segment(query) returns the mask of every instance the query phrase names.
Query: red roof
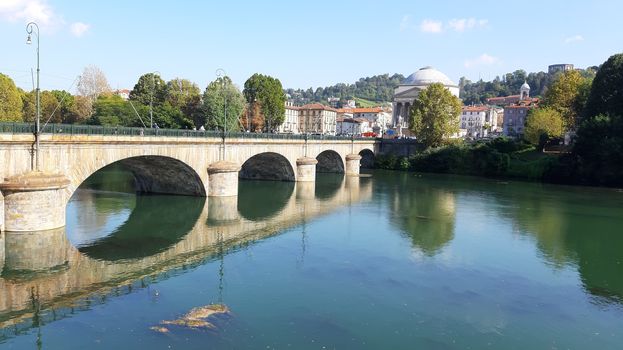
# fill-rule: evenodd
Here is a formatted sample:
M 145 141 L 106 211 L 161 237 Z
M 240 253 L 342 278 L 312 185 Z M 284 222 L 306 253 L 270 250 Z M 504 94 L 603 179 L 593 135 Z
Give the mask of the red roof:
M 346 108 L 338 109 L 337 112 L 340 113 L 378 113 L 382 112 L 382 108 L 380 107 L 373 107 L 371 108 Z
M 481 112 L 488 111 L 489 109 L 489 107 L 485 106 L 463 106 L 462 109 L 463 112 Z
M 338 111 L 334 108 L 320 104 L 321 103 L 313 103 L 311 104 L 307 104 L 301 107 L 300 108 L 300 109 L 313 110 L 326 110 L 333 111 L 337 112 Z

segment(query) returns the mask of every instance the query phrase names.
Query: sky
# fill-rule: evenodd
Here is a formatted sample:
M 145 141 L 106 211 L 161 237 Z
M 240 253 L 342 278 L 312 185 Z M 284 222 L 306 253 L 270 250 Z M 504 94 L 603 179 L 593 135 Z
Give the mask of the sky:
M 88 65 L 95 65 L 103 71 L 113 89 L 131 89 L 143 73 L 158 72 L 164 80 L 183 78 L 193 81 L 203 89 L 215 78 L 217 69 L 223 69 L 239 87 L 255 72 L 279 78 L 285 88 L 305 88 L 355 82 L 362 77 L 388 73 L 408 75 L 425 66 L 434 66 L 456 82 L 463 76 L 473 80 L 490 80 L 499 75 L 521 69 L 531 72 L 546 71 L 549 64 L 570 63 L 580 68 L 602 64 L 609 56 L 623 51 L 623 28 L 620 21 L 623 5 L 622 0 L 548 0 L 498 1 L 409 0 L 273 1 L 233 0 L 220 1 L 36 0 L 0 0 L 0 73 L 8 75 L 22 88 L 29 90 L 33 87 L 31 70 L 36 68 L 36 45 L 26 45 L 26 23 L 36 21 L 40 28 L 41 89 L 63 89 L 74 93 L 76 79 Z

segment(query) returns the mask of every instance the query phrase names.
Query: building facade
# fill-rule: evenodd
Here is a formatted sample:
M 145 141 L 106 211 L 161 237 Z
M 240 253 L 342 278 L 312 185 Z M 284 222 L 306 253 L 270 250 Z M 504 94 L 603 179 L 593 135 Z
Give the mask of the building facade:
M 333 108 L 317 103 L 305 105 L 299 108 L 299 133 L 310 134 L 336 135 L 337 110 Z
M 368 120 L 363 118 L 352 118 L 338 117 L 336 127 L 337 135 L 349 135 L 360 136 L 365 133 L 368 133 L 372 132 L 372 128 L 371 128 Z
M 294 106 L 292 102 L 286 102 L 285 111 L 285 116 L 284 121 L 277 129 L 279 133 L 283 133 L 298 134 L 300 133 L 299 128 L 300 117 L 299 116 L 300 108 L 295 106 Z
M 464 129 L 466 137 L 475 138 L 482 138 L 487 136 L 489 132 L 494 132 L 498 130 L 498 114 L 502 111 L 496 107 L 486 106 L 463 106 L 460 118 L 460 129 Z
M 521 88 L 520 93 L 520 100 L 516 103 L 508 105 L 504 107 L 504 116 L 503 135 L 511 137 L 521 137 L 524 132 L 528 114 L 531 109 L 538 107 L 539 99 L 537 98 L 530 98 L 529 91 L 530 93 L 530 88 L 528 84 L 524 83 Z
M 410 134 L 408 130 L 411 107 L 421 91 L 425 89 L 430 85 L 434 83 L 442 83 L 454 96 L 459 97 L 459 86 L 450 80 L 446 75 L 432 67 L 424 67 L 407 77 L 394 91 L 393 104 L 393 108 L 392 127 L 395 131 L 397 135 Z
M 548 68 L 548 73 L 550 74 L 554 74 L 560 72 L 564 72 L 574 70 L 574 65 L 572 64 L 555 64 L 553 65 L 549 65 Z

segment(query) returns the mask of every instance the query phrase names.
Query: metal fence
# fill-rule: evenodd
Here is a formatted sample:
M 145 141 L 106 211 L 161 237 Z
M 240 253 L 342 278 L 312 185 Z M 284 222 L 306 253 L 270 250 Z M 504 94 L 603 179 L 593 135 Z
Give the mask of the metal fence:
M 261 139 L 305 140 L 373 140 L 370 138 L 365 138 L 354 136 L 338 136 L 314 134 L 288 134 L 266 133 L 232 132 L 223 133 L 222 131 L 208 130 L 204 131 L 198 130 L 128 127 L 103 126 L 75 124 L 48 124 L 41 128 L 41 134 L 82 135 L 111 135 L 167 137 L 208 138 L 238 138 Z M 34 124 L 30 123 L 0 123 L 0 133 L 23 134 L 34 133 Z

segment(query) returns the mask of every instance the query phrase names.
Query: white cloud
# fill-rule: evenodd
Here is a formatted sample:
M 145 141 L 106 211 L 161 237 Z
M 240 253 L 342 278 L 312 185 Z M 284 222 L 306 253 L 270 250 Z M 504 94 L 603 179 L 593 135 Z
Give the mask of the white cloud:
M 72 24 L 71 23 L 70 30 L 71 32 L 74 36 L 79 37 L 83 36 L 90 28 L 90 25 L 80 22 L 76 22 Z
M 500 59 L 496 57 L 486 54 L 488 53 L 484 53 L 478 57 L 474 59 L 470 59 L 465 61 L 464 66 L 467 68 L 471 68 L 476 66 L 487 65 L 492 65 L 500 63 Z
M 62 24 L 62 20 L 53 10 L 51 6 L 49 6 L 46 0 L 2 0 L 0 3 L 0 18 L 14 22 L 19 20 L 28 21 L 34 21 L 43 26 L 53 26 L 58 24 Z
M 443 30 L 443 25 L 441 21 L 439 21 L 428 19 L 426 19 L 421 22 L 420 26 L 420 30 L 423 32 L 428 33 L 441 33 Z
M 564 40 L 565 44 L 569 44 L 571 43 L 584 41 L 584 37 L 581 35 L 577 35 L 569 37 Z
M 454 30 L 458 32 L 462 32 L 466 30 L 485 27 L 488 23 L 488 20 L 484 19 L 466 18 L 460 19 L 453 19 L 448 22 L 448 26 Z

